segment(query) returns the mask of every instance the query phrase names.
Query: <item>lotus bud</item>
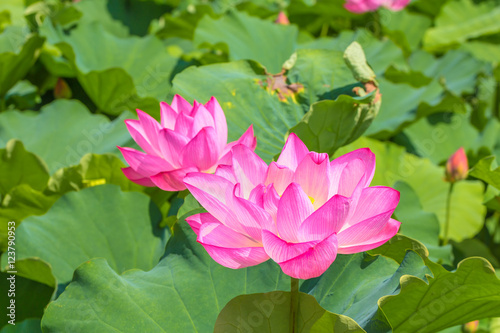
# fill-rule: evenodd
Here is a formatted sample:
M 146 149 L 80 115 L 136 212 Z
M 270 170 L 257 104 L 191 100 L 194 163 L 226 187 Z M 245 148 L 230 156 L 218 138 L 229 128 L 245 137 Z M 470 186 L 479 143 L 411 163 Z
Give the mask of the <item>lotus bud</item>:
M 461 147 L 451 156 L 447 162 L 446 167 L 446 180 L 453 183 L 457 181 L 466 179 L 467 177 L 469 167 L 468 166 L 468 162 L 465 150 Z

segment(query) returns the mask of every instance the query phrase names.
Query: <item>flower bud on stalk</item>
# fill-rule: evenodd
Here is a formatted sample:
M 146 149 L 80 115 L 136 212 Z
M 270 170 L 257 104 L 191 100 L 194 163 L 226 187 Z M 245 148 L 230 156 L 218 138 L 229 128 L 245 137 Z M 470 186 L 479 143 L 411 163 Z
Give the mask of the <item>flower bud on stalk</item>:
M 451 156 L 447 162 L 446 167 L 446 180 L 454 184 L 456 181 L 463 180 L 467 178 L 468 168 L 469 170 L 467 157 L 465 151 L 463 147 L 461 147 Z

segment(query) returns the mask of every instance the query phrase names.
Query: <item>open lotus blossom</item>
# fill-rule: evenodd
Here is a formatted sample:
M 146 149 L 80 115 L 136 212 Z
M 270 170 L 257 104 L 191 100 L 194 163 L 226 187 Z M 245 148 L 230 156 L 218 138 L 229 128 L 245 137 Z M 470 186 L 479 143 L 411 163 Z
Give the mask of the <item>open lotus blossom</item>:
M 398 11 L 401 10 L 408 5 L 411 0 L 347 0 L 345 7 L 348 10 L 355 13 L 362 13 L 376 10 L 382 6 L 394 11 Z
M 125 147 L 118 147 L 130 167 L 124 168 L 123 172 L 131 181 L 144 186 L 156 186 L 166 191 L 180 191 L 186 189 L 182 179 L 188 172 L 214 172 L 218 165 L 230 162 L 230 149 L 237 144 L 242 144 L 254 150 L 256 146 L 252 125 L 237 141 L 227 144 L 227 127 L 225 115 L 217 100 L 213 97 L 204 105 L 195 101 L 193 106 L 179 95 L 175 95 L 171 105 L 164 102 L 160 103 L 161 111 L 161 124 L 141 110 L 137 110 L 139 120 L 126 120 L 126 125 L 132 137 L 144 152 Z
M 242 145 L 233 146 L 230 165 L 219 166 L 215 174 L 191 173 L 184 180 L 189 190 L 208 212 L 192 216 L 186 220 L 198 236 L 198 240 L 217 263 L 232 268 L 240 268 L 258 264 L 270 258 L 277 262 L 285 273 L 295 278 L 306 279 L 319 276 L 332 264 L 338 253 L 348 254 L 366 251 L 382 245 L 397 233 L 401 222 L 390 218 L 399 201 L 399 192 L 391 188 L 379 186 L 369 187 L 375 171 L 375 155 L 368 149 L 360 149 L 344 155 L 330 162 L 328 155 L 309 151 L 305 145 L 295 134 L 291 133 L 278 160 L 268 166 L 249 148 Z

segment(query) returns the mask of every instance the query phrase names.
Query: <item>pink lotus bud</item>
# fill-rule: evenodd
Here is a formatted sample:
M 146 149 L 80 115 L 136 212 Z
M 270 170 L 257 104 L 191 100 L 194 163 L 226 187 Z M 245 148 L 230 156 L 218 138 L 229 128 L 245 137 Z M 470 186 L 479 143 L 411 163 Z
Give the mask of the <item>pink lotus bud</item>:
M 282 11 L 280 11 L 276 20 L 275 21 L 276 24 L 287 25 L 291 24 L 290 23 L 288 18 L 284 12 Z
M 215 174 L 191 173 L 184 180 L 187 187 L 207 212 L 189 217 L 187 221 L 198 236 L 198 242 L 202 244 L 214 260 L 227 267 L 240 268 L 256 265 L 271 258 L 280 265 L 284 273 L 295 278 L 307 279 L 319 276 L 332 264 L 338 253 L 349 254 L 366 251 L 382 245 L 397 233 L 400 223 L 391 217 L 399 201 L 399 192 L 391 188 L 381 186 L 369 187 L 375 171 L 375 155 L 368 149 L 360 149 L 342 156 L 330 162 L 328 155 L 309 151 L 302 141 L 293 132 L 289 137 L 278 160 L 268 166 L 248 147 L 237 145 L 232 148 L 232 164 L 219 166 Z
M 213 97 L 204 105 L 196 102 L 192 105 L 177 94 L 170 105 L 164 102 L 160 103 L 161 111 L 161 124 L 142 110 L 137 110 L 139 120 L 126 120 L 125 122 L 132 137 L 135 141 L 145 152 L 141 152 L 131 148 L 119 147 L 125 159 L 130 166 L 123 169 L 124 174 L 132 181 L 143 186 L 156 186 L 166 191 L 180 191 L 186 189 L 183 179 L 188 172 L 214 172 L 218 165 L 230 163 L 231 159 L 230 154 L 231 147 L 238 144 L 247 145 L 252 151 L 257 147 L 252 125 L 237 141 L 227 144 L 227 127 L 225 115 L 217 100 Z
M 446 166 L 446 178 L 448 181 L 453 183 L 457 181 L 466 179 L 467 177 L 469 167 L 468 166 L 468 162 L 467 157 L 465 151 L 463 147 L 460 147 L 448 160 Z
M 479 321 L 477 320 L 475 321 L 474 321 L 467 323 L 463 325 L 463 332 L 468 333 L 473 333 L 477 332 L 479 325 Z
M 70 88 L 64 79 L 60 78 L 59 77 L 54 88 L 54 98 L 57 99 L 70 99 L 72 95 L 72 92 Z
M 397 11 L 401 10 L 409 4 L 410 0 L 347 0 L 346 4 L 343 6 L 348 10 L 355 13 L 362 13 L 371 11 L 375 11 L 382 6 L 387 8 L 393 11 Z

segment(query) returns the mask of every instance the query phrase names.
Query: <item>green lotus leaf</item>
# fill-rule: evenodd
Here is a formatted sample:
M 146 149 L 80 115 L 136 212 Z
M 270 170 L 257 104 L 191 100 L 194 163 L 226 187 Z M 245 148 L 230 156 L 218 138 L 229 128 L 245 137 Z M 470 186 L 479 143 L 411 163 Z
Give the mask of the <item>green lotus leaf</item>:
M 283 65 L 290 57 L 295 50 L 298 31 L 297 27 L 291 25 L 287 26 L 275 24 L 269 21 L 262 20 L 237 11 L 232 11 L 218 19 L 214 19 L 207 15 L 199 21 L 194 34 L 194 41 L 196 45 L 201 45 L 204 43 L 216 44 L 221 42 L 227 44 L 229 51 L 230 60 L 253 60 L 259 62 L 266 68 L 269 73 L 278 73 L 282 70 Z
M 216 333 L 235 333 L 245 331 L 252 331 L 256 330 L 263 333 L 286 333 L 290 332 L 290 308 L 291 296 L 290 292 L 275 291 L 263 294 L 254 294 L 237 296 L 233 299 L 223 308 L 216 321 L 214 331 Z M 334 314 L 322 308 L 318 303 L 314 297 L 304 293 L 298 293 L 299 305 L 297 311 L 297 315 L 296 332 L 333 332 L 360 333 L 365 332 L 355 321 L 346 316 Z
M 461 0 L 459 1 L 448 1 L 442 8 L 435 21 L 435 26 L 427 31 L 424 37 L 424 47 L 429 50 L 434 51 L 438 51 L 445 50 L 465 41 L 485 35 L 494 34 L 500 31 L 500 9 L 495 2 L 483 2 L 475 4 L 472 0 Z
M 23 143 L 17 140 L 11 140 L 7 142 L 5 149 L 0 149 L 0 194 L 5 195 L 14 187 L 20 184 L 27 184 L 34 189 L 41 191 L 46 187 L 49 176 L 47 167 L 43 161 L 37 156 L 25 150 Z
M 28 111 L 22 112 L 10 110 L 0 114 L 0 147 L 4 147 L 9 139 L 17 139 L 22 141 L 27 150 L 38 155 L 46 162 L 51 173 L 63 167 L 78 164 L 82 156 L 88 153 L 104 153 L 111 152 L 119 154 L 116 145 L 126 145 L 132 140 L 123 121 L 126 118 L 133 118 L 132 114 L 127 112 L 110 122 L 105 116 L 91 114 L 81 102 L 74 100 L 57 100 L 41 108 L 41 113 Z
M 14 26 L 8 26 L 0 35 L 0 102 L 5 103 L 4 99 L 8 90 L 14 86 L 17 81 L 22 80 L 37 58 L 37 51 L 42 45 L 45 39 L 35 34 L 29 33 L 26 28 Z M 3 106 L 0 103 L 0 111 Z
M 96 257 L 108 258 L 112 268 L 120 273 L 133 268 L 148 270 L 154 267 L 163 253 L 168 236 L 164 229 L 157 228 L 161 218 L 159 210 L 146 195 L 135 192 L 122 192 L 117 185 L 101 185 L 65 194 L 53 205 L 45 215 L 27 217 L 16 230 L 16 260 L 33 257 L 38 257 L 50 264 L 58 283 L 70 282 L 74 270 L 82 263 Z M 5 252 L 2 258 L 3 267 L 7 259 Z

